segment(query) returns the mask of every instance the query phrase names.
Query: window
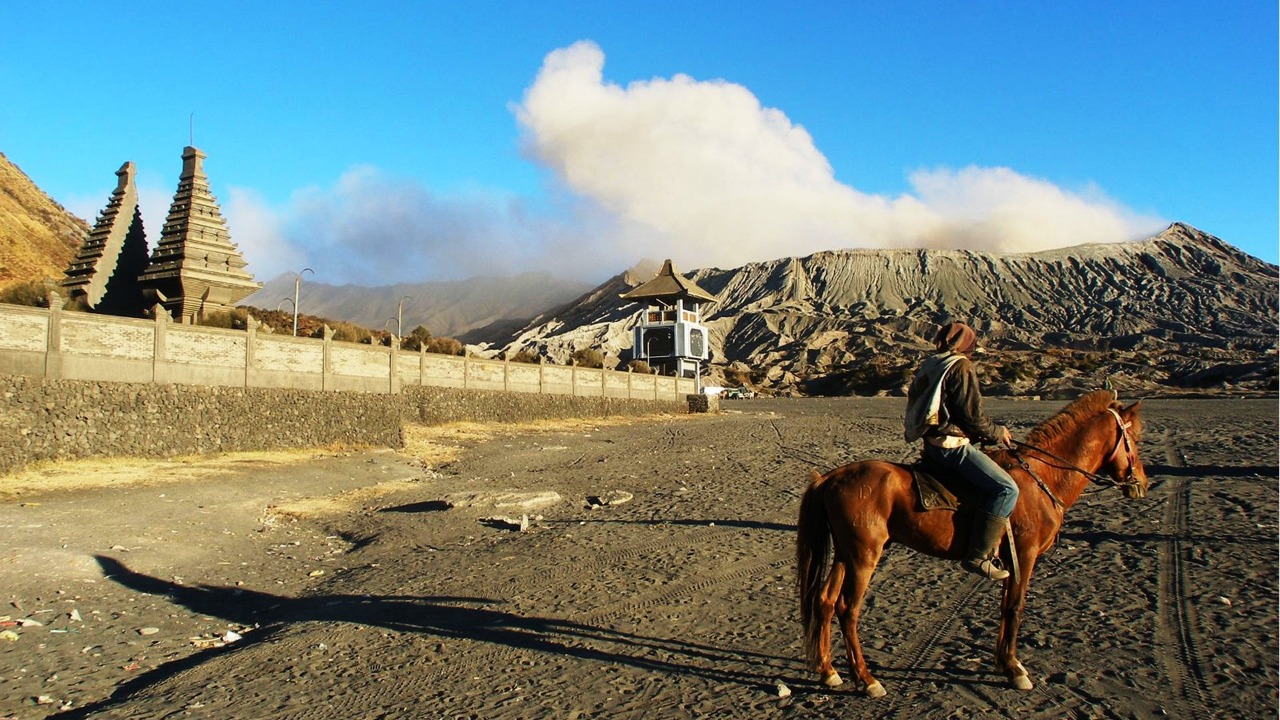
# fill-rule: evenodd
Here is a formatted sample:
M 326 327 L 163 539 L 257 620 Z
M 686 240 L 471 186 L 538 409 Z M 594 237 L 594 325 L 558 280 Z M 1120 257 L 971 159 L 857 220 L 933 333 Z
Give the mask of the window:
M 643 352 L 645 357 L 669 357 L 675 355 L 675 348 L 673 327 L 659 327 L 645 330 L 643 337 Z
M 694 328 L 690 330 L 689 340 L 690 348 L 690 355 L 700 358 L 704 355 L 705 349 L 704 332 L 700 329 Z

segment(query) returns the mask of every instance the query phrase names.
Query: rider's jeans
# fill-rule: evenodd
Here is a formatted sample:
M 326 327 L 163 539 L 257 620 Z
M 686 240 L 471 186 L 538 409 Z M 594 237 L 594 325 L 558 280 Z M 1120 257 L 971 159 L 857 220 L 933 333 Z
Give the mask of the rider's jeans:
M 1006 471 L 977 447 L 968 443 L 956 448 L 942 448 L 927 442 L 923 445 L 923 453 L 933 462 L 954 470 L 963 479 L 977 489 L 982 496 L 980 502 L 983 509 L 992 515 L 1004 518 L 1009 517 L 1015 506 L 1019 492 L 1017 485 Z

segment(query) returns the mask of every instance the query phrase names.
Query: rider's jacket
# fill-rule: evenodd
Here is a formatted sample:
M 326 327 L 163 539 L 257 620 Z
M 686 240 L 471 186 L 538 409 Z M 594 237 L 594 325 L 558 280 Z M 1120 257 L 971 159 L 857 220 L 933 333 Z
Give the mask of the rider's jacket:
M 963 357 L 943 375 L 940 394 L 939 424 L 925 430 L 924 437 L 954 436 L 982 442 L 994 442 L 998 425 L 983 414 L 981 395 L 976 370 L 968 358 Z M 913 406 L 918 397 L 932 389 L 928 372 L 917 372 L 908 391 L 908 407 Z M 925 361 L 928 365 L 931 358 Z

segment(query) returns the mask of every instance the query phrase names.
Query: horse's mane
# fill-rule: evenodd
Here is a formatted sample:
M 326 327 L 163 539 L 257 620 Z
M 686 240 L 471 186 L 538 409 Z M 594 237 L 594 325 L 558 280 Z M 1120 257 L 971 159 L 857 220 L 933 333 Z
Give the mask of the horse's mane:
M 1078 425 L 1110 407 L 1117 402 L 1115 393 L 1108 390 L 1099 390 L 1086 394 L 1028 432 L 1027 439 L 1028 444 L 1044 446 L 1052 445 L 1054 441 L 1073 431 Z

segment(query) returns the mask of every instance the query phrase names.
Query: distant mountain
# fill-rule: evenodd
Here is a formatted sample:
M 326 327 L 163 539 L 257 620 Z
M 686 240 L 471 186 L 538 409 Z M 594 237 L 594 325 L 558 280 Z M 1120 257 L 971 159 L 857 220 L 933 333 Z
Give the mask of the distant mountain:
M 785 393 L 899 392 L 935 327 L 953 318 L 971 322 L 996 354 L 983 360 L 999 390 L 1012 394 L 1068 392 L 1106 381 L 1138 391 L 1164 392 L 1206 389 L 1272 392 L 1276 389 L 1277 267 L 1248 255 L 1217 238 L 1181 223 L 1144 242 L 1080 246 L 1030 254 L 1004 254 L 943 250 L 846 250 L 751 264 L 730 270 L 700 269 L 687 275 L 719 300 L 703 308 L 713 350 L 711 381 L 743 382 Z M 617 295 L 649 278 L 623 273 L 559 310 L 542 315 L 519 331 L 491 337 L 493 351 L 531 349 L 562 363 L 578 347 L 594 346 L 613 358 L 627 360 L 638 305 L 622 305 Z
M 0 152 L 0 288 L 18 282 L 50 279 L 61 280 L 65 270 L 87 236 L 90 228 L 85 221 L 73 215 L 37 187 L 33 181 Z
M 337 286 L 303 280 L 300 286 L 299 312 L 351 322 L 375 330 L 396 330 L 398 305 L 403 297 L 403 331 L 405 335 L 420 324 L 434 335 L 464 339 L 467 333 L 481 327 L 524 326 L 539 310 L 560 305 L 589 288 L 588 284 L 561 280 L 544 273 L 531 272 L 505 278 L 489 277 L 447 282 L 432 282 L 374 287 L 351 285 Z M 295 288 L 295 275 L 285 274 L 266 282 L 261 290 L 243 301 L 245 305 L 291 311 Z

